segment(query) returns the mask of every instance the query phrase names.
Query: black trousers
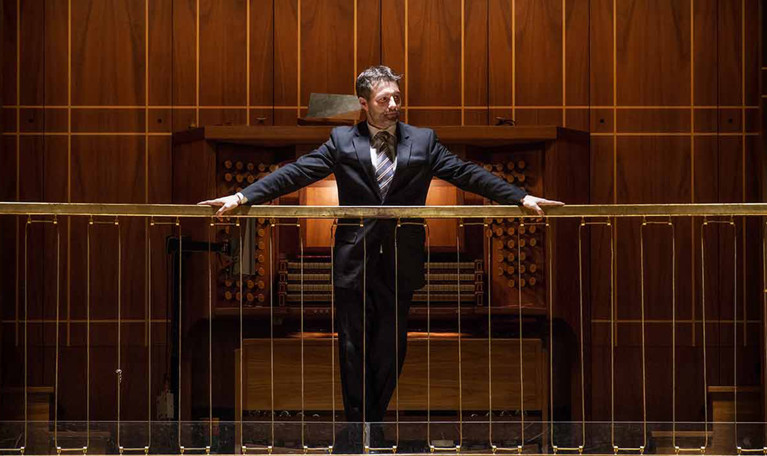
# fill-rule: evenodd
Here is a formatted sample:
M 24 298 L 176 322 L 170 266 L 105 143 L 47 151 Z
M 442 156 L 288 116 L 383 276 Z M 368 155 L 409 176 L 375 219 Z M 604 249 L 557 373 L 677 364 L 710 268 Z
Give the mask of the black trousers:
M 407 339 L 407 318 L 413 294 L 412 290 L 400 291 L 399 298 L 395 299 L 395 284 L 378 277 L 370 270 L 363 290 L 362 283 L 358 289 L 335 288 L 336 326 L 338 331 L 340 367 L 346 422 L 382 422 L 396 385 L 397 376 L 401 373 L 405 358 Z

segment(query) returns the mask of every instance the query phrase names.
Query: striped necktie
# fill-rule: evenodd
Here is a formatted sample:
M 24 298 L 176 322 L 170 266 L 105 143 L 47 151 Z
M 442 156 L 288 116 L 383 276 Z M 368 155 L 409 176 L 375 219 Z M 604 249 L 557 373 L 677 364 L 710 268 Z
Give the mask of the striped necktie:
M 373 143 L 377 154 L 377 166 L 375 172 L 376 178 L 380 189 L 381 197 L 385 198 L 392 181 L 394 174 L 394 168 L 392 148 L 392 144 L 394 137 L 386 131 L 380 131 L 375 135 Z

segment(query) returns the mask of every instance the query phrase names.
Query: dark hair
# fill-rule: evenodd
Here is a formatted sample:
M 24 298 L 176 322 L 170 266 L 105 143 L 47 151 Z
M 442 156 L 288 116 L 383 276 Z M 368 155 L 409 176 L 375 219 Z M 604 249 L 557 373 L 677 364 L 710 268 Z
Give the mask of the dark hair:
M 356 92 L 358 96 L 367 99 L 370 97 L 373 87 L 381 81 L 398 82 L 403 76 L 394 72 L 389 67 L 382 65 L 370 67 L 361 72 L 357 78 L 356 83 Z

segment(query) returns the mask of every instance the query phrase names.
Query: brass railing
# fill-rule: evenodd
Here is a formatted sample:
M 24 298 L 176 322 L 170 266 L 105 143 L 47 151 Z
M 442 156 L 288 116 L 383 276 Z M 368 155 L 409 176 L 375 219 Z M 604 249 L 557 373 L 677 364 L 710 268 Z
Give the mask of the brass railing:
M 247 217 L 292 218 L 453 218 L 537 217 L 516 206 L 487 205 L 481 206 L 345 206 L 292 206 L 262 205 L 237 208 L 226 215 Z M 767 215 L 767 203 L 707 203 L 703 204 L 617 204 L 595 205 L 570 205 L 546 209 L 546 216 L 554 218 L 595 217 L 688 216 L 754 216 Z M 213 216 L 216 210 L 208 206 L 164 204 L 135 204 L 0 202 L 0 215 L 73 215 L 148 217 L 200 217 Z
M 767 448 L 759 445 L 750 446 L 750 442 L 743 443 L 738 439 L 738 348 L 741 334 L 738 328 L 739 317 L 745 328 L 747 318 L 738 311 L 738 298 L 743 300 L 743 308 L 745 312 L 746 296 L 739 296 L 739 281 L 745 280 L 744 276 L 739 277 L 738 262 L 744 260 L 738 256 L 739 241 L 745 251 L 747 237 L 752 247 L 758 242 L 763 251 L 748 251 L 752 258 L 759 257 L 762 277 L 749 278 L 752 289 L 757 282 L 762 294 L 754 293 L 751 298 L 761 300 L 762 311 L 767 313 L 767 237 L 765 237 L 765 222 L 755 224 L 747 231 L 744 224 L 743 231 L 736 228 L 736 218 L 767 216 L 767 203 L 729 203 L 729 204 L 614 204 L 614 205 L 567 205 L 562 207 L 547 208 L 544 218 L 516 206 L 484 205 L 484 206 L 366 206 L 366 207 L 339 207 L 339 206 L 278 206 L 278 205 L 241 207 L 225 215 L 234 219 L 222 224 L 215 221 L 216 208 L 200 205 L 172 205 L 172 204 L 40 203 L 40 202 L 0 202 L 0 216 L 18 216 L 26 218 L 27 226 L 22 234 L 16 226 L 17 268 L 23 265 L 23 274 L 17 269 L 17 281 L 23 276 L 24 320 L 16 318 L 17 338 L 19 321 L 23 324 L 24 376 L 27 376 L 27 259 L 29 246 L 27 245 L 28 230 L 32 223 L 58 224 L 57 217 L 89 217 L 89 226 L 86 234 L 88 293 L 90 289 L 90 248 L 91 224 L 117 225 L 118 331 L 117 332 L 118 356 L 117 356 L 117 421 L 113 431 L 116 436 L 116 446 L 120 454 L 133 452 L 154 452 L 152 430 L 163 426 L 162 423 L 151 423 L 152 397 L 147 397 L 149 422 L 146 425 L 146 444 L 134 447 L 123 447 L 120 441 L 121 429 L 129 430 L 138 428 L 133 423 L 121 423 L 121 411 L 120 411 L 122 371 L 120 368 L 120 333 L 121 304 L 118 297 L 120 296 L 120 266 L 124 260 L 121 256 L 123 236 L 118 225 L 123 218 L 146 218 L 152 224 L 175 226 L 179 237 L 179 246 L 174 255 L 181 262 L 181 226 L 185 224 L 179 220 L 192 218 L 209 220 L 211 228 L 208 230 L 207 255 L 210 257 L 213 227 L 220 224 L 238 228 L 239 245 L 243 245 L 243 235 L 238 218 L 264 218 L 272 228 L 294 222 L 278 223 L 277 219 L 364 219 L 386 218 L 386 219 L 462 219 L 461 228 L 470 225 L 482 226 L 486 229 L 490 223 L 487 219 L 518 219 L 545 232 L 545 245 L 550 245 L 549 219 L 572 219 L 572 243 L 577 242 L 578 277 L 569 277 L 577 285 L 579 296 L 573 296 L 569 304 L 578 308 L 578 322 L 581 325 L 578 334 L 580 372 L 573 380 L 580 389 L 580 414 L 584 420 L 572 423 L 556 423 L 542 420 L 531 424 L 541 426 L 531 433 L 539 433 L 542 453 L 589 453 L 594 447 L 594 435 L 600 434 L 601 443 L 610 443 L 608 448 L 613 453 L 646 453 L 651 439 L 650 434 L 656 433 L 653 438 L 660 439 L 665 436 L 671 443 L 671 452 L 678 454 L 695 451 L 705 454 L 711 448 L 711 434 L 731 431 L 718 431 L 709 410 L 706 371 L 706 248 L 703 241 L 706 231 L 721 224 L 723 236 L 732 236 L 732 276 L 719 277 L 723 287 L 733 285 L 733 303 L 722 303 L 724 305 L 732 305 L 733 312 L 728 329 L 732 331 L 733 367 L 734 421 L 725 424 L 734 427 L 734 444 L 728 447 L 731 453 L 767 453 Z M 685 431 L 676 414 L 676 390 L 677 390 L 676 363 L 676 250 L 674 224 L 678 218 L 699 217 L 701 227 L 692 229 L 693 237 L 700 235 L 700 247 L 691 244 L 692 249 L 700 248 L 700 263 L 692 265 L 693 277 L 700 271 L 700 283 L 693 286 L 693 291 L 700 287 L 700 306 L 702 310 L 702 344 L 699 345 L 703 357 L 703 388 L 701 407 L 705 408 L 705 421 L 691 425 L 694 430 Z M 617 345 L 616 332 L 618 316 L 616 273 L 615 273 L 617 242 L 614 228 L 618 218 L 632 218 L 642 223 L 638 231 L 639 250 L 639 266 L 636 271 L 641 278 L 641 402 L 642 402 L 642 421 L 634 423 L 635 428 L 621 431 L 621 426 L 630 426 L 615 420 L 616 389 L 620 387 L 615 384 L 616 363 L 614 349 Z M 671 264 L 670 288 L 671 288 L 670 306 L 672 309 L 672 341 L 667 349 L 672 352 L 672 397 L 673 421 L 669 423 L 654 423 L 648 420 L 646 391 L 648 374 L 645 363 L 645 245 L 644 244 L 648 225 L 658 225 L 664 236 L 669 236 L 671 247 L 667 256 Z M 586 362 L 585 363 L 583 334 L 586 319 L 583 293 L 588 284 L 583 284 L 583 232 L 592 226 L 599 226 L 606 234 L 605 245 L 609 244 L 609 266 L 607 261 L 608 255 L 603 255 L 602 275 L 609 278 L 610 422 L 594 423 L 586 421 Z M 495 440 L 500 438 L 493 435 L 493 425 L 502 425 L 502 420 L 494 418 L 491 354 L 492 338 L 492 306 L 487 305 L 488 419 L 485 422 L 488 427 L 487 445 L 484 451 L 493 453 L 514 452 L 515 453 L 526 452 L 525 446 L 527 430 L 524 400 L 521 400 L 521 414 L 519 415 L 519 444 L 510 445 Z M 208 281 L 208 381 L 210 407 L 207 425 L 207 441 L 196 447 L 185 447 L 182 442 L 182 422 L 178 420 L 178 429 L 165 430 L 168 435 L 176 435 L 179 452 L 214 452 L 213 432 L 212 367 L 213 268 L 209 258 L 207 276 Z M 259 432 L 271 437 L 264 439 L 265 444 L 246 443 L 242 429 L 244 423 L 242 416 L 236 417 L 235 422 L 239 422 L 239 441 L 234 446 L 236 453 L 271 453 L 275 449 L 275 427 L 295 425 L 296 423 L 281 423 L 275 418 L 274 402 L 274 379 L 271 380 L 272 389 L 271 428 L 259 428 Z M 453 452 L 471 451 L 465 447 L 463 411 L 459 405 L 458 422 L 454 423 L 458 430 L 457 444 L 445 445 L 430 429 L 432 425 L 430 414 L 425 423 L 427 447 L 431 452 Z M 303 453 L 332 451 L 332 446 L 311 447 L 304 431 L 304 316 L 303 290 L 301 295 L 301 446 L 292 448 Z M 546 334 L 549 347 L 547 372 L 542 375 L 554 378 L 553 314 L 552 281 L 546 280 L 547 293 L 546 314 L 549 315 Z M 89 416 L 86 423 L 85 446 L 63 447 L 58 442 L 57 410 L 58 388 L 56 389 L 53 424 L 54 449 L 59 452 L 89 452 L 95 451 L 91 448 L 91 421 Z M 517 310 L 518 338 L 519 339 L 519 387 L 520 397 L 524 397 L 524 373 L 522 371 L 523 326 L 521 286 L 518 286 L 520 304 Z M 238 257 L 239 263 L 240 403 L 243 395 L 242 370 L 243 370 L 242 353 L 243 353 L 242 256 Z M 270 311 L 269 315 L 270 332 L 274 318 L 273 287 L 274 247 L 270 238 L 268 248 L 270 292 L 268 305 L 263 306 Z M 460 282 L 455 286 L 458 292 L 457 306 L 454 313 L 457 316 L 458 332 L 458 395 L 461 404 L 461 299 L 460 299 Z M 23 442 L 5 448 L 0 444 L 0 453 L 25 453 L 29 423 L 25 414 Z M 178 371 L 180 384 L 182 319 L 180 314 L 182 291 L 179 285 L 178 296 Z M 63 278 L 56 276 L 56 363 L 59 357 L 59 289 Z M 146 260 L 147 309 L 151 309 L 151 261 Z M 150 329 L 148 343 L 148 391 L 151 388 L 152 346 Z M 56 229 L 56 262 L 61 263 L 60 239 L 58 227 Z M 760 423 L 754 435 L 761 433 L 759 442 L 765 441 L 764 429 L 767 429 L 767 423 Z M 366 451 L 384 451 L 398 452 L 396 444 L 390 448 L 366 447 Z M 147 229 L 146 258 L 150 258 L 152 236 Z M 400 440 L 399 426 L 400 427 L 399 404 L 397 404 L 396 439 L 397 445 Z M 460 263 L 460 239 L 456 239 L 456 263 Z M 519 256 L 521 246 L 519 229 L 516 233 L 516 251 Z M 561 442 L 560 435 L 569 435 L 569 445 L 556 445 Z M 489 254 L 485 259 L 488 274 L 493 274 Z M 274 347 L 272 345 L 270 366 L 271 373 L 274 374 Z M 554 387 L 549 382 L 549 403 L 553 404 Z M 545 251 L 547 268 L 552 268 L 547 246 Z M 27 412 L 27 383 L 24 386 L 25 413 Z M 490 253 L 491 233 L 484 241 Z M 765 314 L 760 316 L 760 327 L 764 327 Z M 182 396 L 179 394 L 177 405 L 180 413 Z M 767 363 L 767 353 L 762 354 L 762 363 Z M 488 285 L 487 304 L 492 302 Z M 693 312 L 693 327 L 699 322 Z M 56 365 L 56 387 L 58 386 L 58 364 Z M 335 431 L 335 408 L 333 409 L 333 430 Z M 90 309 L 90 294 L 87 295 L 87 309 Z M 301 268 L 301 286 L 303 287 L 303 263 Z M 729 247 L 719 257 L 726 258 Z M 303 253 L 303 241 L 299 239 L 301 253 Z M 23 251 L 23 262 L 19 262 L 20 253 Z M 486 219 L 463 222 L 464 219 Z M 181 269 L 178 270 L 178 279 L 181 282 Z M 273 344 L 274 336 L 270 333 L 270 342 Z M 87 399 L 90 401 L 90 390 L 87 390 Z M 521 278 L 521 273 L 518 267 L 516 274 Z M 88 333 L 88 347 L 90 347 L 90 332 Z M 551 269 L 545 273 L 553 277 Z M 554 431 L 566 427 L 565 432 Z M 23 239 L 23 250 L 18 243 Z M 17 288 L 17 299 L 22 295 Z M 430 394 L 430 388 L 427 385 L 426 394 Z M 330 327 L 331 334 L 335 332 L 333 326 Z M 455 275 L 460 276 L 460 267 Z M 428 226 L 426 226 L 428 248 Z M 693 308 L 697 302 L 693 297 Z M 242 415 L 242 404 L 240 404 L 240 415 Z M 549 415 L 553 418 L 553 407 Z M 423 224 L 423 222 L 402 222 Z M 587 427 L 590 429 L 587 441 Z M 626 441 L 626 435 L 633 437 Z M 90 369 L 90 359 L 86 368 Z M 90 370 L 85 375 L 90 378 Z M 87 318 L 90 326 L 90 313 Z M 557 226 L 553 220 L 551 226 Z M 764 345 L 764 333 L 761 342 Z M 624 445 L 631 442 L 635 445 Z M 335 407 L 335 397 L 332 402 Z M 767 404 L 762 398 L 762 404 Z

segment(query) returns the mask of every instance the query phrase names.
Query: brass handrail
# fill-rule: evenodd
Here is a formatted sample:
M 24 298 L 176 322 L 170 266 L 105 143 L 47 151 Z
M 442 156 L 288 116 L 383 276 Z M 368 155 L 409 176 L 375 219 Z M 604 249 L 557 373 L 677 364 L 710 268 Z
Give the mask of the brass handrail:
M 282 218 L 505 218 L 534 215 L 524 212 L 519 206 L 486 205 L 470 206 L 293 206 L 260 205 L 236 208 L 227 215 L 243 217 Z M 685 216 L 754 216 L 767 215 L 767 203 L 712 203 L 708 204 L 625 204 L 603 205 L 570 205 L 546 208 L 546 216 L 556 218 L 591 217 Z M 114 204 L 92 203 L 0 202 L 0 215 L 124 216 L 147 217 L 209 217 L 215 215 L 215 208 L 207 206 L 167 204 Z

